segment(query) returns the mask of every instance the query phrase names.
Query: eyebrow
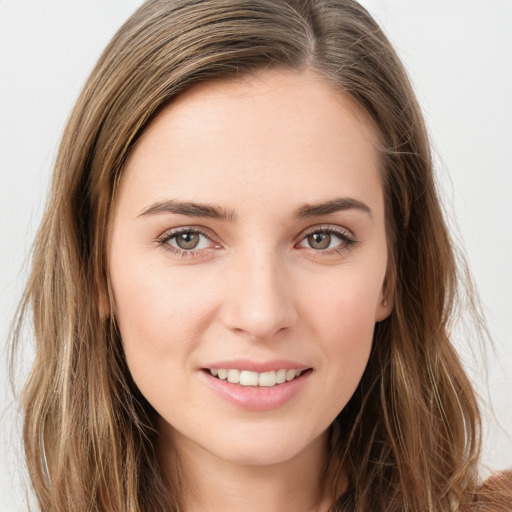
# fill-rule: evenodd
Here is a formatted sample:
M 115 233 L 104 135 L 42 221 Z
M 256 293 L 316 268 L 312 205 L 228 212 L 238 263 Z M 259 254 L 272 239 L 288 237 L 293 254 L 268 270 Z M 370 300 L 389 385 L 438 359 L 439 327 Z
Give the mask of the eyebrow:
M 236 221 L 236 215 L 234 211 L 229 212 L 222 207 L 206 204 L 185 201 L 169 200 L 157 202 L 142 211 L 138 216 L 154 215 L 164 213 L 172 213 L 195 217 L 211 218 L 228 221 Z
M 349 210 L 353 209 L 361 211 L 371 216 L 372 214 L 370 207 L 361 201 L 354 198 L 346 197 L 342 197 L 322 203 L 313 205 L 307 204 L 303 205 L 297 209 L 295 216 L 299 218 L 306 218 L 316 216 L 325 215 L 341 211 Z
M 165 213 L 172 213 L 194 217 L 210 218 L 215 219 L 234 222 L 238 219 L 234 210 L 229 211 L 219 206 L 207 204 L 185 201 L 171 200 L 160 201 L 153 204 L 141 212 L 138 216 L 150 216 Z M 304 204 L 297 209 L 293 215 L 297 218 L 307 218 L 317 216 L 326 215 L 340 211 L 352 210 L 353 209 L 372 215 L 371 209 L 363 202 L 354 198 L 344 197 L 317 204 Z

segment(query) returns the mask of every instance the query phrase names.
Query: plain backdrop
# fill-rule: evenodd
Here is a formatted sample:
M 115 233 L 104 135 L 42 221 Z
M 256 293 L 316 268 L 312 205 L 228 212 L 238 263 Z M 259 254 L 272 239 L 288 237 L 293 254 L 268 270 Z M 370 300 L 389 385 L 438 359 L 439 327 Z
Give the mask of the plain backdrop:
M 491 397 L 496 416 L 486 412 L 484 463 L 493 468 L 511 467 L 512 461 L 512 245 L 512 1 L 505 0 L 364 0 L 364 4 L 382 25 L 405 63 L 423 108 L 433 143 L 439 179 L 442 184 L 448 210 L 453 213 L 455 233 L 463 240 L 496 347 L 496 355 L 488 354 L 488 379 L 483 378 L 484 363 L 471 358 L 471 349 L 460 347 L 476 386 L 487 403 Z M 119 26 L 141 2 L 137 0 L 0 0 L 0 349 L 0 511 L 22 510 L 25 498 L 26 479 L 20 439 L 20 423 L 6 374 L 6 340 L 10 323 L 27 275 L 28 254 L 41 216 L 57 146 L 66 119 L 87 76 L 103 48 Z M 24 352 L 24 362 L 30 362 L 31 346 Z

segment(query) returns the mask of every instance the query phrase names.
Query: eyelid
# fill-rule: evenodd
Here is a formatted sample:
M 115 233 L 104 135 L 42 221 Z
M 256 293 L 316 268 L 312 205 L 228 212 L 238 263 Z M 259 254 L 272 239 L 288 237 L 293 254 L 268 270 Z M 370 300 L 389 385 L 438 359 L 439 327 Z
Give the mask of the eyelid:
M 208 229 L 201 226 L 192 225 L 173 228 L 167 230 L 157 237 L 157 244 L 168 251 L 183 258 L 190 257 L 196 257 L 205 251 L 212 249 L 217 249 L 222 246 L 215 234 Z M 301 249 L 308 250 L 319 255 L 327 255 L 348 250 L 352 246 L 356 245 L 358 241 L 355 235 L 347 228 L 340 226 L 329 224 L 313 225 L 303 231 L 294 243 L 294 247 L 313 233 L 325 232 L 333 235 L 340 239 L 341 243 L 337 246 L 333 248 L 323 250 L 310 247 L 302 247 Z M 215 247 L 187 250 L 174 247 L 167 242 L 181 233 L 186 233 L 188 232 L 197 233 L 208 239 Z
M 184 232 L 196 232 L 201 234 L 212 240 L 217 238 L 214 233 L 210 230 L 201 226 L 197 225 L 187 225 L 185 226 L 181 226 L 165 230 L 162 234 L 157 237 L 157 240 L 161 240 L 165 238 L 171 238 L 171 237 Z
M 322 224 L 318 225 L 312 226 L 302 231 L 297 239 L 296 243 L 301 241 L 308 236 L 314 233 L 321 232 L 326 232 L 337 235 L 341 238 L 354 243 L 358 240 L 357 239 L 353 232 L 349 229 L 344 227 L 330 224 Z
M 159 246 L 170 252 L 183 258 L 190 257 L 195 257 L 205 250 L 220 248 L 221 244 L 210 230 L 200 226 L 191 225 L 193 226 L 184 226 L 168 229 L 158 236 L 156 240 Z M 168 242 L 173 238 L 182 233 L 188 233 L 186 232 L 197 233 L 207 238 L 216 247 L 185 250 L 186 249 L 181 249 L 171 246 Z
M 327 224 L 311 226 L 307 230 L 302 231 L 294 247 L 306 240 L 308 236 L 314 233 L 328 233 L 336 237 L 341 241 L 338 245 L 329 249 L 316 249 L 312 247 L 300 246 L 299 249 L 306 251 L 314 257 L 319 258 L 343 254 L 356 246 L 359 242 L 353 232 L 349 229 L 342 226 Z

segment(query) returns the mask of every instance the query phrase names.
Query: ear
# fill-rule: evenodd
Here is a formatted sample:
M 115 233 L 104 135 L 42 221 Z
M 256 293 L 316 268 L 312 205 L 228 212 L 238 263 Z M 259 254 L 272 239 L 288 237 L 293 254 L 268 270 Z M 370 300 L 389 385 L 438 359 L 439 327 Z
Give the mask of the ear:
M 393 265 L 390 265 L 386 273 L 379 298 L 379 302 L 376 309 L 375 322 L 379 322 L 388 318 L 392 311 L 394 306 L 394 295 L 396 280 L 396 272 Z
M 102 279 L 102 281 L 98 286 L 98 304 L 100 319 L 102 320 L 106 320 L 110 317 L 111 313 L 110 308 L 110 303 L 109 296 L 106 283 Z

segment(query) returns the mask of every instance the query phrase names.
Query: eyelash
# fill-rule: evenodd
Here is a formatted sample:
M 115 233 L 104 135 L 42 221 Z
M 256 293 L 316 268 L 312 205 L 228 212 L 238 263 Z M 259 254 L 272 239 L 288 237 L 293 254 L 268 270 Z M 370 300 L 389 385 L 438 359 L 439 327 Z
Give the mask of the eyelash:
M 297 243 L 301 242 L 311 235 L 317 233 L 322 233 L 335 236 L 340 240 L 340 244 L 333 248 L 325 250 L 318 250 L 311 247 L 305 248 L 314 251 L 314 256 L 319 257 L 337 255 L 343 254 L 355 246 L 358 242 L 356 238 L 349 230 L 340 227 L 326 226 L 319 225 L 309 229 L 302 233 Z
M 186 233 L 199 234 L 211 241 L 212 240 L 212 236 L 210 232 L 205 230 L 200 227 L 184 227 L 182 228 L 173 229 L 164 233 L 157 239 L 158 245 L 162 247 L 165 250 L 173 254 L 182 258 L 191 258 L 199 256 L 204 249 L 194 250 L 196 249 L 189 250 L 179 249 L 174 247 L 169 244 L 169 241 L 181 234 Z
M 341 241 L 340 245 L 333 248 L 325 250 L 318 250 L 311 247 L 303 248 L 314 252 L 315 257 L 320 257 L 337 254 L 342 254 L 355 246 L 358 242 L 354 235 L 348 230 L 331 226 L 315 226 L 302 233 L 295 245 L 301 242 L 311 235 L 317 233 L 322 233 L 335 236 Z M 181 258 L 194 258 L 199 256 L 204 249 L 194 249 L 188 250 L 175 248 L 168 243 L 179 235 L 185 233 L 200 234 L 212 242 L 212 236 L 210 232 L 200 227 L 193 227 L 186 227 L 173 229 L 166 232 L 157 238 L 157 243 L 165 250 Z

